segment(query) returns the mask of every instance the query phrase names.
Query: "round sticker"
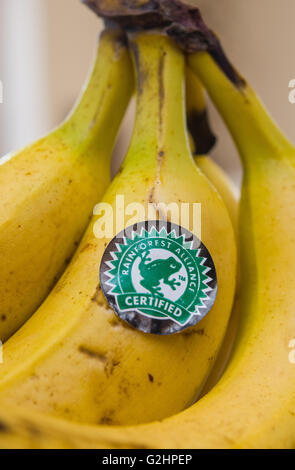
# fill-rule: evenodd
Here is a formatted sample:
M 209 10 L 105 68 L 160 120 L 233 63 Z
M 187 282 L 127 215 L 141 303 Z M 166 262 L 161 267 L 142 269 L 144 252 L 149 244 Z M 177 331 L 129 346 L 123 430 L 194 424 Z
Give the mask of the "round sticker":
M 197 237 L 187 230 L 177 225 L 163 221 L 145 221 L 129 227 L 115 237 L 107 247 L 103 256 L 100 269 L 100 280 L 102 289 L 109 304 L 120 318 L 142 332 L 163 335 L 173 334 L 195 325 L 207 315 L 216 300 L 217 290 L 217 278 L 214 263 L 207 249 Z

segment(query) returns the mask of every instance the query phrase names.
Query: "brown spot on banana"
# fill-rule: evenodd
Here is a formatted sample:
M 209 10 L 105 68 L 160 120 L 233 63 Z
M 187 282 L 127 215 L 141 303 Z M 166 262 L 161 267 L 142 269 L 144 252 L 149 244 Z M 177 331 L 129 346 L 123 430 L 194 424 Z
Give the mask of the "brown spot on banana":
M 0 421 L 0 433 L 7 433 L 11 432 L 11 430 L 8 424 L 3 421 Z
M 95 359 L 99 361 L 104 364 L 107 362 L 107 358 L 106 355 L 100 352 L 93 350 L 86 346 L 82 345 L 80 345 L 78 349 L 80 353 L 84 354 L 93 359 Z
M 207 336 L 207 334 L 205 332 L 204 328 L 200 328 L 202 329 L 194 329 L 186 330 L 182 333 L 180 334 L 184 337 L 190 337 L 194 335 Z
M 151 383 L 154 383 L 154 378 L 152 374 L 148 373 L 148 378 Z
M 120 361 L 112 360 L 108 360 L 108 361 L 105 366 L 104 370 L 107 377 L 109 377 L 113 374 L 114 370 L 118 365 L 119 367 Z

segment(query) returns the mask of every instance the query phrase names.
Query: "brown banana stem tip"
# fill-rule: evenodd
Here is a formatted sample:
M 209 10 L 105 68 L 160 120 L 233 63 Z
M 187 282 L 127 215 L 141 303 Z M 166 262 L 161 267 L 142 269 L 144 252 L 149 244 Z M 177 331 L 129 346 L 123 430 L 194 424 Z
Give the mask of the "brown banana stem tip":
M 207 27 L 202 17 L 199 9 L 182 0 L 83 0 L 81 1 L 99 16 L 107 20 L 118 23 L 122 27 L 128 30 L 148 29 L 161 28 L 187 53 L 192 53 L 200 51 L 207 51 L 223 71 L 228 78 L 236 87 L 241 88 L 245 87 L 245 81 L 237 72 L 227 58 L 219 40 L 215 33 Z
M 215 146 L 217 141 L 217 137 L 213 133 L 210 124 L 207 109 L 200 113 L 195 110 L 190 111 L 192 112 L 187 113 L 187 124 L 192 138 L 194 142 L 195 148 L 194 156 L 204 156 L 210 153 L 210 152 Z

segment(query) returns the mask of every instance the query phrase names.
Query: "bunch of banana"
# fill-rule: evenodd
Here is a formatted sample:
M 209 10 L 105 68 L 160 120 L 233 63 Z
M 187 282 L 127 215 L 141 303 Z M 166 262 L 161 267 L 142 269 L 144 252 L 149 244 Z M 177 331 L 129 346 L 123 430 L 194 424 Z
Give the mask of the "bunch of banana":
M 161 202 L 168 204 L 176 202 L 178 208 L 182 202 L 202 204 L 202 240 L 213 257 L 219 281 L 217 299 L 210 313 L 197 325 L 177 334 L 165 336 L 149 335 L 130 327 L 116 316 L 103 294 L 99 277 L 101 261 L 110 238 L 97 236 L 97 228 L 103 215 L 94 216 L 72 262 L 42 306 L 4 346 L 4 363 L 1 368 L 0 385 L 0 397 L 8 403 L 20 405 L 74 421 L 98 424 L 137 424 L 167 417 L 189 406 L 201 390 L 211 370 L 221 345 L 230 315 L 235 291 L 236 267 L 236 249 L 234 231 L 225 205 L 218 193 L 194 163 L 188 144 L 185 117 L 185 63 L 183 55 L 169 38 L 157 34 L 137 34 L 130 39 L 137 79 L 137 113 L 134 133 L 128 154 L 121 170 L 103 197 L 101 207 L 111 206 L 116 220 L 121 214 L 116 206 L 116 195 L 124 196 L 126 204 L 140 203 L 147 210 Z M 145 220 L 145 214 L 135 211 L 132 224 L 139 223 Z M 122 221 L 122 228 L 128 227 L 132 222 L 126 213 Z M 161 209 L 155 209 L 155 218 L 162 219 Z M 175 213 L 171 210 L 170 223 L 176 222 Z M 189 231 L 197 230 L 190 221 Z
M 1 202 L 0 221 L 0 341 L 4 341 L 23 324 L 40 305 L 65 269 L 79 243 L 90 217 L 95 203 L 97 203 L 110 182 L 110 159 L 117 132 L 133 90 L 133 74 L 124 34 L 117 31 L 103 33 L 100 43 L 92 75 L 83 96 L 68 119 L 55 131 L 16 154 L 0 160 L 0 198 Z M 126 73 L 121 76 L 122 67 Z
M 89 427 L 57 421 L 48 422 L 48 418 L 43 418 L 51 434 L 58 433 L 58 445 L 65 443 L 69 447 L 153 448 L 294 448 L 295 404 L 294 396 L 295 378 L 294 365 L 288 360 L 290 339 L 295 337 L 294 304 L 292 295 L 295 287 L 294 267 L 295 260 L 294 237 L 293 233 L 295 185 L 295 150 L 272 121 L 252 89 L 243 81 L 243 85 L 237 86 L 225 74 L 207 51 L 190 55 L 189 62 L 192 69 L 197 72 L 223 117 L 239 148 L 245 170 L 240 213 L 240 226 L 242 277 L 241 322 L 235 347 L 227 370 L 217 385 L 197 403 L 185 411 L 163 421 L 139 426 L 119 427 Z M 24 439 L 24 431 L 15 429 L 15 438 Z M 14 437 L 6 444 L 14 446 Z
M 152 5 L 146 2 L 127 2 L 119 21 L 124 24 L 146 21 L 163 28 L 175 41 L 163 33 L 150 31 L 128 33 L 137 83 L 137 109 L 135 126 L 128 154 L 120 171 L 95 209 L 95 214 L 70 265 L 43 304 L 25 324 L 4 346 L 4 363 L 1 367 L 0 398 L 3 410 L 0 415 L 0 447 L 49 448 L 294 448 L 295 418 L 295 372 L 289 346 L 294 344 L 295 326 L 293 293 L 295 289 L 295 239 L 294 235 L 295 149 L 273 122 L 254 92 L 228 61 L 216 37 L 206 28 L 197 9 L 185 8 L 180 0 L 156 0 Z M 180 238 L 167 231 L 166 238 L 170 244 L 190 233 L 193 239 L 198 235 L 214 261 L 218 282 L 217 297 L 210 311 L 201 321 L 175 333 L 170 323 L 161 332 L 152 328 L 160 323 L 156 316 L 142 323 L 135 314 L 116 315 L 118 308 L 112 297 L 120 292 L 131 265 L 141 273 L 141 285 L 156 293 L 158 304 L 161 300 L 162 279 L 175 291 L 182 278 L 169 277 L 176 265 L 175 258 L 165 258 L 171 271 L 166 277 L 157 270 L 159 265 L 149 258 L 153 239 L 158 242 L 165 223 L 172 227 L 178 227 L 181 203 L 197 203 L 202 204 L 202 231 L 189 220 L 181 221 L 186 230 Z M 190 148 L 197 154 L 208 151 L 214 140 L 208 128 L 205 111 L 206 107 L 202 86 L 206 89 L 224 120 L 239 150 L 244 168 L 242 195 L 239 210 L 239 233 L 241 276 L 236 287 L 236 235 L 237 206 L 228 179 L 209 157 L 197 156 L 194 162 Z M 109 7 L 120 9 L 120 1 L 86 0 L 93 8 L 107 12 Z M 117 195 L 123 196 L 127 212 L 117 205 Z M 153 229 L 145 227 L 148 212 Z M 177 43 L 187 51 L 187 65 L 183 54 Z M 137 19 L 129 19 L 134 6 Z M 127 237 L 131 226 L 134 231 L 133 239 Z M 117 237 L 110 235 L 115 224 Z M 231 311 L 235 294 L 237 298 L 232 315 Z M 165 213 L 161 203 L 171 208 Z M 144 14 L 141 19 L 139 12 L 143 4 Z M 139 243 L 132 255 L 133 242 Z M 109 270 L 99 272 L 106 265 Z

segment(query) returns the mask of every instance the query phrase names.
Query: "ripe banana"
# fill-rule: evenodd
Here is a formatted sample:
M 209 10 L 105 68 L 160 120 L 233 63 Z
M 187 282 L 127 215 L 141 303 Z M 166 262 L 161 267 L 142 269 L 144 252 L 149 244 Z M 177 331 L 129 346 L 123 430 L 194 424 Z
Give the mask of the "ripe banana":
M 187 67 L 186 76 L 186 99 L 187 119 L 192 152 L 195 156 L 195 161 L 204 174 L 217 190 L 221 196 L 228 210 L 236 235 L 238 239 L 238 205 L 237 190 L 229 177 L 221 167 L 208 155 L 202 155 L 203 152 L 208 153 L 215 144 L 216 140 L 211 130 L 208 118 L 207 104 L 203 87 L 197 76 Z M 239 282 L 237 282 L 237 288 L 236 297 L 224 339 L 216 361 L 210 374 L 198 399 L 209 392 L 216 384 L 222 375 L 228 363 L 234 344 L 238 327 L 240 310 L 239 307 Z
M 138 34 L 131 42 L 137 73 L 137 117 L 131 145 L 123 166 L 103 198 L 103 209 L 113 208 L 115 219 L 123 216 L 122 228 L 131 225 L 130 216 L 116 209 L 116 196 L 125 196 L 125 206 L 136 201 L 144 209 L 159 203 L 202 203 L 202 240 L 211 253 L 216 267 L 219 284 L 217 298 L 212 310 L 197 326 L 174 335 L 163 336 L 144 334 L 119 319 L 104 297 L 99 280 L 99 271 L 102 258 L 111 236 L 97 238 L 97 227 L 104 215 L 94 217 L 76 254 L 67 270 L 43 305 L 33 316 L 4 346 L 4 363 L 1 367 L 0 396 L 8 402 L 81 422 L 109 424 L 139 423 L 163 418 L 183 409 L 189 405 L 203 385 L 212 367 L 224 336 L 234 297 L 236 272 L 236 250 L 234 233 L 227 210 L 221 198 L 195 164 L 190 153 L 186 131 L 184 90 L 185 68 L 183 55 L 167 37 L 155 34 Z M 146 220 L 146 215 L 137 210 L 131 222 L 136 223 Z M 191 220 L 188 228 L 194 230 Z M 175 220 L 172 211 L 171 222 Z
M 196 156 L 195 160 L 198 166 L 220 194 L 227 208 L 237 239 L 238 237 L 238 209 L 239 205 L 234 184 L 226 173 L 218 164 L 214 162 L 210 156 Z M 236 296 L 226 333 L 222 345 L 215 363 L 206 383 L 202 391 L 202 395 L 206 394 L 217 383 L 225 369 L 229 360 L 234 344 L 238 327 L 240 313 L 239 302 L 239 293 L 240 287 L 239 276 L 239 270 L 238 268 L 237 281 L 237 289 Z
M 212 390 L 219 381 L 224 373 L 229 363 L 236 341 L 240 318 L 240 300 L 239 279 L 238 279 L 236 295 L 232 311 L 225 336 L 217 358 L 212 370 L 198 398 L 198 400 L 204 396 L 211 390 Z
M 133 76 L 131 62 L 122 33 L 115 31 L 103 33 L 91 78 L 81 99 L 68 119 L 55 131 L 11 157 L 0 160 L 0 198 L 1 202 L 0 223 L 0 340 L 5 341 L 37 309 L 66 267 L 83 234 L 94 206 L 102 195 L 110 181 L 110 158 L 118 129 L 133 90 Z

